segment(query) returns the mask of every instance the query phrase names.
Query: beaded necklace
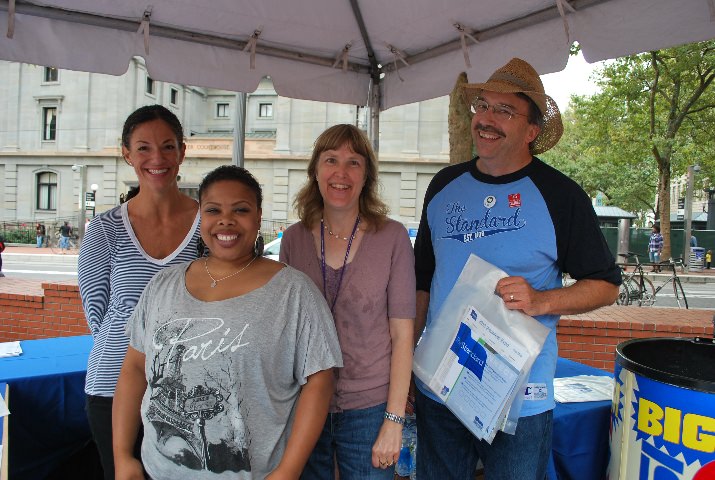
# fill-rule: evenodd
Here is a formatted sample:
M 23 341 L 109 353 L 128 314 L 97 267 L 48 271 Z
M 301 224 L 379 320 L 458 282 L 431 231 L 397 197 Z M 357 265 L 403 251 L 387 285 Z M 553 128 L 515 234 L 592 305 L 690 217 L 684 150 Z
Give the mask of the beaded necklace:
M 349 238 L 343 265 L 340 275 L 336 291 L 331 306 L 331 312 L 334 313 L 335 305 L 339 294 L 347 263 L 353 239 L 354 239 L 360 221 L 360 217 L 358 214 L 351 235 Z M 327 302 L 328 300 L 326 267 L 325 250 L 324 221 L 321 217 L 321 261 L 323 284 L 323 291 Z

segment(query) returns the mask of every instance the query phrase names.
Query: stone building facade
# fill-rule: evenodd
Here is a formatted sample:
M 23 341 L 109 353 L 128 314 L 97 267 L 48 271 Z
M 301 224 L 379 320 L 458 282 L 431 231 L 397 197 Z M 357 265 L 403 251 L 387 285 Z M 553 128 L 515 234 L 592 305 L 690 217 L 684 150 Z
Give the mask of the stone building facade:
M 67 220 L 78 224 L 86 193 L 96 188 L 94 212 L 99 213 L 118 204 L 119 196 L 137 183 L 134 173 L 121 157 L 120 140 L 123 121 L 132 111 L 142 105 L 159 103 L 173 111 L 181 121 L 186 134 L 187 154 L 180 172 L 179 187 L 194 195 L 203 176 L 217 166 L 231 162 L 237 98 L 233 92 L 154 81 L 149 75 L 141 58 L 131 60 L 125 75 L 117 76 L 54 69 L 50 67 L 0 61 L 0 221 L 49 222 Z M 290 222 L 296 219 L 292 209 L 293 197 L 305 180 L 305 169 L 315 138 L 329 126 L 339 123 L 352 123 L 366 129 L 367 110 L 353 106 L 284 98 L 275 93 L 270 78 L 265 78 L 256 91 L 247 95 L 246 120 L 245 166 L 257 177 L 264 190 L 264 218 Z M 448 99 L 444 97 L 388 110 L 381 115 L 379 163 L 382 193 L 393 217 L 408 225 L 418 221 L 426 188 L 433 175 L 448 162 L 447 109 Z

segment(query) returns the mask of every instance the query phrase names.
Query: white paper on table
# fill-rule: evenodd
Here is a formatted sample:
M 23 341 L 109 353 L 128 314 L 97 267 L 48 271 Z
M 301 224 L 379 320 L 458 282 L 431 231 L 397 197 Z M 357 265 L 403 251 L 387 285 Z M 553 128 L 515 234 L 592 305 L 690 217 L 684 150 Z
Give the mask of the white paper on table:
M 7 357 L 18 356 L 22 354 L 22 349 L 19 341 L 14 341 L 12 342 L 8 342 L 0 343 L 0 358 Z
M 578 376 L 557 378 L 554 379 L 554 397 L 557 402 L 562 403 L 584 402 L 595 401 L 611 400 L 613 396 L 613 378 L 606 376 L 582 375 Z
M 0 418 L 1 418 L 10 414 L 10 412 L 5 402 L 3 397 L 0 394 Z M 0 437 L 0 441 L 2 440 Z
M 2 418 L 10 414 L 10 412 L 4 399 L 2 395 L 0 395 L 0 422 L 2 422 Z M 2 436 L 0 433 L 0 465 L 2 465 L 2 455 L 3 453 Z
M 459 329 L 429 384 L 430 388 L 437 393 L 439 397 L 478 438 L 491 440 L 496 429 L 500 427 L 508 409 L 506 404 L 515 388 L 520 370 L 524 365 L 528 353 L 525 348 L 487 320 L 475 307 L 469 306 L 461 320 Z

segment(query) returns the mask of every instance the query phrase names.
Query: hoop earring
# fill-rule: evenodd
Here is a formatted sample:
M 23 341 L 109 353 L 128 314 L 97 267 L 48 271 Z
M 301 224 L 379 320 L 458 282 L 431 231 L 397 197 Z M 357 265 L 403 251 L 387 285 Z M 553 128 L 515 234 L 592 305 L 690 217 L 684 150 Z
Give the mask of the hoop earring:
M 264 240 L 260 231 L 261 230 L 258 230 L 258 234 L 255 241 L 254 246 L 254 252 L 255 256 L 260 256 L 263 254 L 264 248 Z
M 205 256 L 209 256 L 210 252 L 208 248 L 201 237 L 200 236 L 197 242 L 197 258 L 201 258 Z

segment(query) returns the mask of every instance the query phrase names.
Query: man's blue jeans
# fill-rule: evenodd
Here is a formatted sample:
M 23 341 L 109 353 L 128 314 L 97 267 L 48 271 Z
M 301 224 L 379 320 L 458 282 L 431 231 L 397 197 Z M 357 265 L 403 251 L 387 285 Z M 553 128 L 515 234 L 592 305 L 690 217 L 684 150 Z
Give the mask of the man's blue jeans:
M 302 480 L 333 480 L 335 468 L 334 457 L 337 458 L 340 480 L 392 480 L 394 476 L 394 467 L 383 469 L 372 467 L 372 448 L 384 419 L 385 403 L 365 409 L 350 410 L 339 413 L 329 413 L 321 435 L 310 457 L 301 477 Z
M 656 251 L 649 251 L 649 259 L 651 263 L 659 263 L 660 261 L 660 252 Z
M 515 435 L 499 432 L 491 444 L 477 439 L 451 412 L 447 407 L 427 397 L 418 390 L 416 396 L 416 418 L 418 439 L 417 446 L 417 479 L 422 480 L 470 480 L 474 478 L 478 462 L 481 458 L 485 471 L 485 477 L 490 480 L 545 480 L 551 446 L 553 412 L 549 411 L 538 415 L 520 418 Z
M 69 249 L 69 237 L 61 236 L 60 239 L 60 248 L 63 249 Z

